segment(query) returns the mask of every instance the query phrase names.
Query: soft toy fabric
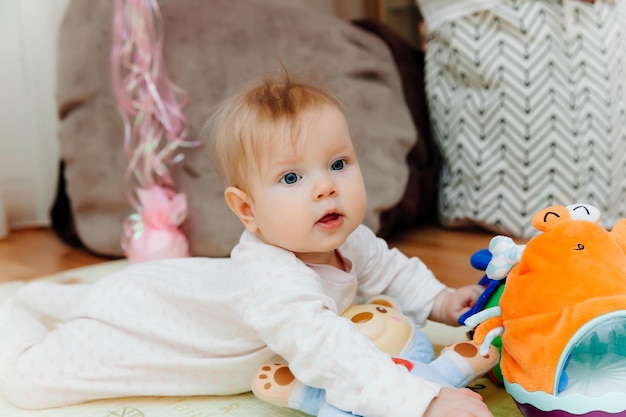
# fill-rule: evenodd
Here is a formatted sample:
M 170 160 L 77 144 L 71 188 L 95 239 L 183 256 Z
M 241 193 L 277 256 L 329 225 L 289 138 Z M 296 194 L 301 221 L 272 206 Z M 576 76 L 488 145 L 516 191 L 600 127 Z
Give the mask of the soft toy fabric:
M 444 386 L 464 387 L 475 378 L 488 372 L 499 361 L 499 352 L 493 345 L 484 356 L 478 354 L 478 346 L 471 341 L 464 341 L 445 347 L 435 360 L 432 342 L 401 312 L 395 300 L 384 296 L 379 296 L 366 303 L 349 307 L 342 316 L 352 321 L 359 331 L 370 339 L 376 347 L 392 356 L 392 360 L 400 366 L 405 366 L 410 372 Z M 258 398 L 276 405 L 297 409 L 319 417 L 339 417 L 353 414 L 335 408 L 326 402 L 324 390 L 310 387 L 298 382 L 285 364 L 268 364 L 260 369 L 252 382 L 252 390 Z
M 626 309 L 626 219 L 621 219 L 610 232 L 599 225 L 599 211 L 593 206 L 579 204 L 568 206 L 551 206 L 534 215 L 532 224 L 543 233 L 531 239 L 523 250 L 519 262 L 513 266 L 508 274 L 499 306 L 492 314 L 486 310 L 468 319 L 465 323 L 472 326 L 482 321 L 475 330 L 474 338 L 477 343 L 488 343 L 495 335 L 502 334 L 502 347 L 501 368 L 506 382 L 520 384 L 526 391 L 542 391 L 552 394 L 558 393 L 560 375 L 556 375 L 558 363 L 569 341 L 580 328 L 591 320 L 610 312 Z
M 122 245 L 128 258 L 132 262 L 142 262 L 151 260 L 182 257 L 189 256 L 188 242 L 179 227 L 185 217 L 187 202 L 185 194 L 177 194 L 169 189 L 158 186 L 152 186 L 147 188 L 137 188 L 136 192 L 141 207 L 138 213 L 131 215 L 124 224 L 125 233 Z

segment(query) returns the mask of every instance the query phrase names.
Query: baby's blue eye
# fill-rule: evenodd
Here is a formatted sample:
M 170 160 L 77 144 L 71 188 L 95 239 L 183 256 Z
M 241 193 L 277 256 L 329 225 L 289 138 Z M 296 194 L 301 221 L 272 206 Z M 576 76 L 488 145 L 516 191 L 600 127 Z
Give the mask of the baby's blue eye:
M 345 160 L 341 159 L 334 161 L 331 166 L 331 170 L 342 170 L 345 166 L 346 163 Z
M 289 185 L 296 183 L 301 177 L 297 174 L 293 172 L 291 172 L 286 174 L 282 177 L 281 182 L 286 184 Z

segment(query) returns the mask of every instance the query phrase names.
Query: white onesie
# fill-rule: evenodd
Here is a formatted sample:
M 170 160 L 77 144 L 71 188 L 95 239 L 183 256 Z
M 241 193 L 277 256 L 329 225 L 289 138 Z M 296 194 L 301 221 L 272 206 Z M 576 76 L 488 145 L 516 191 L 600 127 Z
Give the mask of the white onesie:
M 339 313 L 351 304 L 384 293 L 397 299 L 403 306 L 404 312 L 418 323 L 424 322 L 431 311 L 433 299 L 444 287 L 417 258 L 408 258 L 396 249 L 391 249 L 369 229 L 361 225 L 338 250 L 351 272 L 344 272 L 328 266 L 305 265 L 290 252 L 263 243 L 255 235 L 245 232 L 229 258 L 186 258 L 136 264 L 105 277 L 93 284 L 66 285 L 38 282 L 23 286 L 15 297 L 0 307 L 0 390 L 9 400 L 22 407 L 36 409 L 66 405 L 95 399 L 141 395 L 225 395 L 249 391 L 252 378 L 261 365 L 284 358 L 297 378 L 305 384 L 326 389 L 328 401 L 335 406 L 366 416 L 392 415 L 400 417 L 421 415 L 439 390 L 440 386 L 409 374 L 404 367 L 395 365 L 387 355 L 379 351 Z M 51 320 L 57 322 L 53 327 L 45 325 Z

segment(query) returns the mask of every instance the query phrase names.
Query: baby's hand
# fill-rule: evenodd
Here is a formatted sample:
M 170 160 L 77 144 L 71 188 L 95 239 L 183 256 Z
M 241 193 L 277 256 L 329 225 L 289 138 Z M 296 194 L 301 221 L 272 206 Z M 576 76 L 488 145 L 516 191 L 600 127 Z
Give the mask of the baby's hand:
M 433 307 L 429 319 L 450 325 L 459 326 L 458 321 L 459 317 L 471 308 L 476 302 L 482 293 L 484 288 L 479 285 L 472 285 L 459 288 L 453 291 L 445 290 L 438 294 L 434 301 Z
M 434 399 L 426 410 L 424 417 L 493 417 L 493 416 L 479 394 L 466 388 L 460 389 L 446 387 L 440 390 L 439 396 Z

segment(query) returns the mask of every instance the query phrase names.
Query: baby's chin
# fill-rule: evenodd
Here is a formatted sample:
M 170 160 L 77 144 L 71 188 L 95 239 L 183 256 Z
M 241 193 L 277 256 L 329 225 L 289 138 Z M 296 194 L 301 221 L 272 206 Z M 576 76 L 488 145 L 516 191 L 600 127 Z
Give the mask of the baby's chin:
M 312 257 L 315 253 L 321 256 L 327 254 L 332 253 L 345 243 L 350 234 L 354 232 L 358 226 L 349 221 L 343 221 L 341 227 L 330 230 L 329 229 L 315 226 L 307 233 L 303 233 L 298 236 L 290 235 L 281 239 L 276 235 L 274 240 L 267 239 L 267 237 L 259 236 L 265 243 L 276 246 L 297 254 L 310 254 Z
M 335 242 L 329 243 L 322 245 L 300 245 L 296 248 L 292 249 L 291 252 L 295 253 L 298 258 L 302 260 L 307 259 L 306 262 L 311 263 L 328 263 L 324 260 L 329 257 L 334 256 L 336 250 L 345 242 L 345 238 L 343 239 L 339 239 Z M 323 260 L 319 262 L 311 262 L 310 259 Z
M 335 252 L 342 244 L 329 244 L 327 245 L 299 245 L 298 247 L 294 247 L 289 251 L 299 254 L 307 255 L 312 256 L 322 256 L 330 254 Z M 345 239 L 341 242 L 345 241 Z

